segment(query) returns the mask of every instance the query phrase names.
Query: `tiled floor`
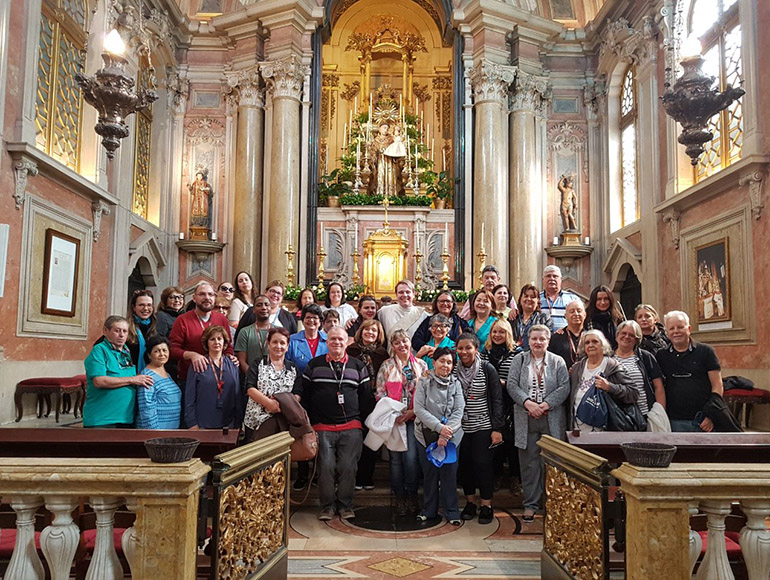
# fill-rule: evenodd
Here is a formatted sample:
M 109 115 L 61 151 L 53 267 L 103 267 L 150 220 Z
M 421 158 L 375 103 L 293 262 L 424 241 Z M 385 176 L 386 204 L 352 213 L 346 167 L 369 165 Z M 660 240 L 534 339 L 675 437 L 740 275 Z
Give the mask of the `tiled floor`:
M 505 489 L 496 496 L 495 522 L 482 526 L 476 521 L 465 522 L 457 528 L 445 522 L 425 530 L 402 532 L 372 531 L 356 526 L 355 520 L 343 521 L 336 517 L 330 522 L 319 522 L 312 495 L 304 506 L 294 507 L 290 523 L 289 560 L 289 578 L 300 579 L 359 578 L 382 579 L 407 578 L 411 580 L 440 578 L 509 579 L 540 579 L 540 551 L 542 547 L 542 524 L 539 519 L 529 525 L 520 521 L 521 508 L 514 507 L 519 498 Z M 357 491 L 357 504 L 388 503 L 387 494 Z

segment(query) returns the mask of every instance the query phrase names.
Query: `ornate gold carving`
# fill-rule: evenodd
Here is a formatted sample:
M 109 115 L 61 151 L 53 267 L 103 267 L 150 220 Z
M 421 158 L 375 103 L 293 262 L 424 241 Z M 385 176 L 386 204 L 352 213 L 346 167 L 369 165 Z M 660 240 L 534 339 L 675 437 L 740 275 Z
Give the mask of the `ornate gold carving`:
M 443 23 L 435 7 L 427 0 L 412 0 L 429 14 L 436 24 L 439 30 L 443 30 Z M 335 18 L 342 14 L 349 8 L 360 0 L 344 0 L 344 1 L 339 8 L 335 10 L 336 16 Z
M 220 500 L 219 515 L 218 569 L 220 578 L 224 580 L 240 580 L 246 578 L 256 570 L 258 566 L 285 544 L 284 537 L 286 469 L 284 460 L 280 459 L 225 489 Z
M 407 30 L 413 27 L 405 21 L 391 16 L 380 16 L 378 24 L 369 24 L 350 35 L 345 51 L 354 50 L 360 52 L 362 60 L 369 60 L 373 52 L 402 52 L 410 61 L 416 52 L 427 52 L 424 37 L 417 32 Z
M 336 103 L 335 92 L 339 92 L 339 75 L 332 73 L 322 74 L 321 114 L 321 126 L 325 128 L 330 128 L 336 113 Z
M 149 186 L 151 157 L 151 138 L 152 118 L 140 113 L 136 117 L 136 136 L 134 178 L 132 202 L 132 211 L 144 219 L 148 217 Z
M 427 85 L 421 85 L 416 82 L 413 85 L 413 94 L 418 98 L 419 98 L 421 103 L 425 103 L 431 100 L 431 94 L 429 90 Z
M 361 86 L 360 81 L 355 81 L 350 84 L 344 84 L 343 89 L 340 93 L 341 98 L 347 101 L 352 102 L 356 96 L 360 94 Z
M 602 522 L 602 499 L 600 491 L 591 487 L 566 473 L 546 463 L 545 468 L 546 513 L 544 524 L 544 548 L 552 556 L 575 578 L 581 580 L 591 580 L 604 577 L 603 537 Z

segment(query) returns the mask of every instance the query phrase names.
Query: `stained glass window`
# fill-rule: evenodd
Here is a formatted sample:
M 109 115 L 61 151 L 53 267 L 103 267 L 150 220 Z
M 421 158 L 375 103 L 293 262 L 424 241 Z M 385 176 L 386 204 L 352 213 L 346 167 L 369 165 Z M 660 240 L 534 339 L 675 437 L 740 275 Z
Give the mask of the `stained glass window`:
M 79 168 L 80 132 L 81 128 L 82 94 L 75 81 L 75 75 L 84 70 L 85 60 L 86 25 L 87 5 L 86 0 L 44 0 L 42 5 L 37 74 L 36 108 L 36 146 L 76 172 Z
M 704 61 L 703 72 L 715 78 L 715 86 L 722 90 L 728 85 L 735 87 L 740 86 L 742 81 L 741 40 L 741 28 L 738 22 L 738 3 L 734 0 L 700 0 L 693 4 L 690 16 L 688 34 L 695 34 L 702 42 Z M 710 119 L 708 123 L 708 129 L 715 137 L 704 145 L 705 151 L 695 169 L 695 181 L 699 181 L 721 170 L 741 158 L 743 135 L 743 119 L 742 100 L 737 100 L 726 109 Z
M 637 117 L 636 99 L 636 87 L 634 71 L 633 67 L 629 67 L 624 75 L 620 95 L 620 109 L 621 113 L 620 124 L 621 139 L 620 146 L 620 155 L 622 199 L 622 226 L 632 223 L 639 218 L 637 185 L 636 126 Z
M 152 107 L 148 107 L 136 114 L 135 143 L 135 158 L 132 203 L 132 211 L 144 219 L 148 219 L 150 169 L 151 165 Z M 137 79 L 137 90 L 154 89 L 154 70 L 146 57 L 141 57 Z

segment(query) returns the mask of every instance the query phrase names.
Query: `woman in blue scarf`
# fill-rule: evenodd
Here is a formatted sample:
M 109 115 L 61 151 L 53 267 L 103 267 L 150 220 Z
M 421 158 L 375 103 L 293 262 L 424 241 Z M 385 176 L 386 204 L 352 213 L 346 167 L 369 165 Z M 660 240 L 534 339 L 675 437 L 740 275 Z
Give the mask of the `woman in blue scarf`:
M 147 290 L 136 290 L 131 297 L 129 312 L 127 317 L 129 329 L 127 345 L 131 353 L 132 360 L 138 373 L 144 368 L 146 344 L 147 339 L 156 334 L 156 316 L 154 310 L 152 291 Z

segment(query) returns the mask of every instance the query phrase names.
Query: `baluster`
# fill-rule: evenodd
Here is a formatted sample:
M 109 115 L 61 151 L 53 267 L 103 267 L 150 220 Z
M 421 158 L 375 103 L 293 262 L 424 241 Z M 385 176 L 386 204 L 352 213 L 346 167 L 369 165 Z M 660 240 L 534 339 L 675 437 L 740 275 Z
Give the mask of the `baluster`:
M 725 531 L 725 517 L 731 512 L 731 501 L 703 501 L 699 507 L 707 516 L 707 525 L 708 531 L 706 552 L 696 576 L 696 580 L 734 580 L 734 576 L 730 568 L 727 556 L 724 531 Z
M 89 503 L 95 512 L 97 530 L 93 555 L 86 576 L 86 580 L 123 580 L 123 569 L 115 550 L 113 540 L 114 515 L 116 510 L 123 504 L 122 498 L 96 496 L 89 498 Z
M 43 504 L 42 498 L 25 496 L 11 496 L 8 502 L 16 514 L 16 539 L 13 552 L 5 574 L 5 580 L 44 580 L 44 569 L 36 549 L 34 539 L 34 523 L 36 510 Z
M 40 544 L 51 572 L 51 580 L 67 580 L 70 576 L 70 571 L 79 541 L 79 528 L 73 521 L 72 512 L 78 505 L 76 498 L 65 496 L 51 496 L 45 498 L 45 506 L 54 516 L 53 522 L 42 531 L 40 538 Z
M 139 541 L 137 534 L 136 526 L 134 523 L 130 528 L 126 529 L 122 536 L 121 541 L 123 552 L 128 562 L 129 567 L 133 574 L 135 560 L 139 545 Z M 126 498 L 126 505 L 128 510 L 135 514 L 136 514 L 138 505 L 136 498 Z
M 698 533 L 691 529 L 689 530 L 689 541 L 690 549 L 689 553 L 690 563 L 690 570 L 691 576 L 693 570 L 702 551 L 702 538 Z M 688 509 L 690 516 L 694 516 L 698 514 L 697 503 L 688 505 Z
M 770 513 L 770 504 L 765 500 L 745 500 L 741 502 L 742 508 L 747 518 L 746 526 L 740 532 L 740 544 L 747 570 L 749 580 L 767 580 L 770 575 L 770 534 L 765 525 L 765 519 Z

